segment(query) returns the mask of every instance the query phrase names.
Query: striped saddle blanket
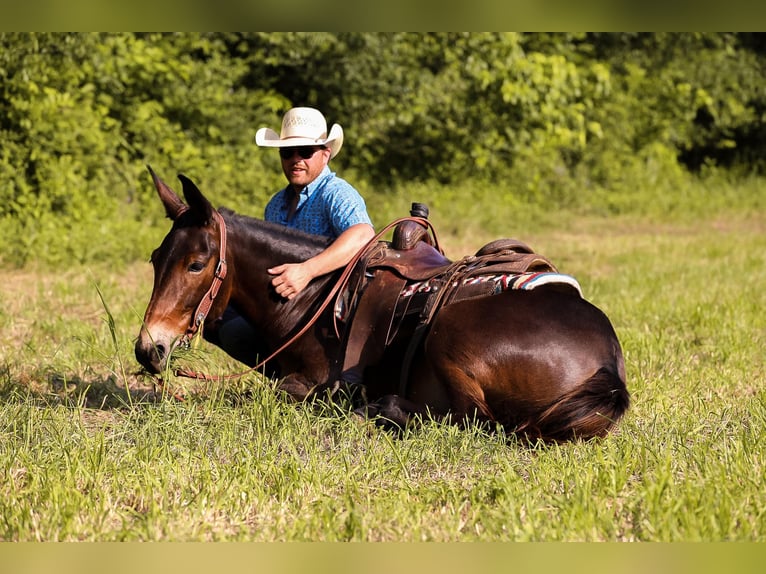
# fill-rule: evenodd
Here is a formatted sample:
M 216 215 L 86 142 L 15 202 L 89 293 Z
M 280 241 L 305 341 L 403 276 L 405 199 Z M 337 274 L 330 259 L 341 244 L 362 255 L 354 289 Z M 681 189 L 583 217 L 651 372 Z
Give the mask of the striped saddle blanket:
M 466 296 L 459 297 L 459 299 L 498 294 L 508 290 L 531 290 L 543 286 L 547 286 L 567 290 L 571 290 L 582 298 L 582 290 L 577 280 L 572 276 L 555 272 L 526 272 L 524 273 L 508 273 L 481 275 L 468 277 L 457 283 L 453 284 L 452 288 L 459 288 L 459 292 L 465 292 Z M 430 279 L 424 281 L 408 283 L 402 291 L 401 297 L 409 297 L 422 293 L 430 293 L 442 287 L 439 279 Z

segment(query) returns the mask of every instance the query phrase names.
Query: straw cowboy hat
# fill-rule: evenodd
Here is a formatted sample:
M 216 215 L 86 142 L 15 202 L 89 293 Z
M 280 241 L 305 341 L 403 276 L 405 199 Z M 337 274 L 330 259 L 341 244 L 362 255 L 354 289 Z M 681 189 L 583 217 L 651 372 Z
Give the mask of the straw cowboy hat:
M 322 113 L 313 108 L 305 107 L 296 107 L 287 111 L 283 117 L 280 135 L 270 128 L 262 127 L 256 133 L 255 138 L 257 145 L 265 147 L 288 147 L 314 145 L 326 145 L 331 151 L 331 158 L 335 157 L 342 147 L 343 139 L 343 131 L 341 125 L 333 124 L 328 136 L 326 120 Z

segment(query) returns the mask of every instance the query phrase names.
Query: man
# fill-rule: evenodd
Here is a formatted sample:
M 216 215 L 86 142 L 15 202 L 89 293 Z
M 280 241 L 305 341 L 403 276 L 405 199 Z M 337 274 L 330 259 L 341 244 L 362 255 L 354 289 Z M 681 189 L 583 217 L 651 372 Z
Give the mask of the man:
M 288 181 L 288 186 L 276 194 L 265 207 L 265 219 L 318 235 L 330 237 L 334 242 L 321 253 L 302 263 L 280 265 L 269 270 L 274 276 L 272 282 L 278 294 L 291 300 L 314 278 L 343 267 L 374 235 L 374 230 L 363 199 L 355 189 L 329 169 L 328 162 L 340 152 L 343 141 L 343 132 L 340 125 L 334 124 L 329 134 L 324 116 L 316 109 L 304 107 L 290 109 L 284 116 L 280 135 L 266 126 L 256 132 L 256 142 L 258 146 L 279 148 L 283 171 Z
M 337 155 L 343 145 L 343 131 L 340 125 L 334 124 L 328 135 L 326 119 L 318 110 L 306 107 L 291 108 L 284 116 L 280 134 L 265 126 L 256 132 L 255 141 L 258 146 L 279 148 L 282 167 L 288 185 L 273 196 L 266 206 L 264 219 L 317 235 L 323 235 L 334 240 L 325 250 L 303 262 L 282 264 L 267 270 L 273 276 L 272 283 L 278 295 L 291 300 L 315 278 L 345 266 L 353 257 L 375 234 L 364 200 L 356 189 L 329 169 L 329 161 Z M 218 344 L 228 353 L 246 364 L 255 365 L 260 344 L 248 322 L 228 309 L 217 332 Z

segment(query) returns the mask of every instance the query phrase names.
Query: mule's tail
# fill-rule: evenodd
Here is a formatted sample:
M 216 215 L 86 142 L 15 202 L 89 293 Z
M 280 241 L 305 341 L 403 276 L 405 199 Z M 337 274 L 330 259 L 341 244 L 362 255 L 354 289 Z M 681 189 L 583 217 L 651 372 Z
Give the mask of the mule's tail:
M 630 397 L 625 384 L 621 377 L 609 369 L 601 368 L 590 378 L 575 389 L 564 395 L 546 408 L 539 416 L 516 431 L 533 438 L 540 438 L 551 441 L 564 441 L 574 439 L 587 439 L 605 436 L 628 409 L 630 402 Z

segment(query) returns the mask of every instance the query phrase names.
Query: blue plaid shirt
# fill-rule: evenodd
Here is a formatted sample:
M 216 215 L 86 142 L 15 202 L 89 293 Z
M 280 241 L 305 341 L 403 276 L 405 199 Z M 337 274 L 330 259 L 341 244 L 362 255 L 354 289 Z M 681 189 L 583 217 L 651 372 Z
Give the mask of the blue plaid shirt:
M 365 223 L 372 224 L 363 199 L 356 189 L 325 166 L 319 176 L 310 184 L 301 190 L 297 209 L 292 219 L 288 222 L 288 213 L 291 193 L 288 186 L 273 196 L 266 206 L 264 218 L 269 221 L 317 235 L 325 236 L 334 239 L 354 224 Z

